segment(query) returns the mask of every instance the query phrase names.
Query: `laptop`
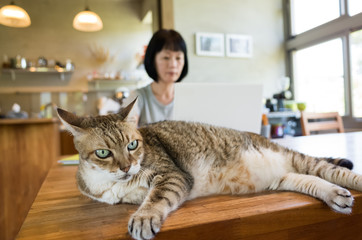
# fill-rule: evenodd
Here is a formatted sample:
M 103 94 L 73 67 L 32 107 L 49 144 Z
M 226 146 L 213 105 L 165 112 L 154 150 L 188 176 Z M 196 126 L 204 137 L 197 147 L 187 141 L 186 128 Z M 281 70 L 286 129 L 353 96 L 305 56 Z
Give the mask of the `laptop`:
M 232 83 L 176 83 L 175 90 L 173 119 L 195 122 L 200 122 L 234 129 L 242 131 L 248 131 L 260 134 L 261 128 L 262 106 L 262 85 L 251 85 Z

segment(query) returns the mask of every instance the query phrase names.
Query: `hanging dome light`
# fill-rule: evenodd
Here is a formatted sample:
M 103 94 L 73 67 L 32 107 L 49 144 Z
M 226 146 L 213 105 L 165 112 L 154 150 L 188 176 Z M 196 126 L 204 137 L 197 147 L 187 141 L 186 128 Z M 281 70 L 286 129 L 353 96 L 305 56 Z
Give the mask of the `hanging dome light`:
M 29 16 L 27 12 L 22 8 L 15 5 L 13 0 L 9 5 L 3 6 L 0 10 L 0 23 L 6 26 L 13 27 L 19 27 L 17 28 L 27 27 L 31 25 L 31 21 Z
M 76 30 L 88 32 L 93 32 L 101 30 L 103 27 L 103 23 L 100 17 L 95 13 L 91 11 L 90 11 L 88 7 L 86 7 L 84 11 L 81 12 L 76 15 L 73 21 L 73 26 Z

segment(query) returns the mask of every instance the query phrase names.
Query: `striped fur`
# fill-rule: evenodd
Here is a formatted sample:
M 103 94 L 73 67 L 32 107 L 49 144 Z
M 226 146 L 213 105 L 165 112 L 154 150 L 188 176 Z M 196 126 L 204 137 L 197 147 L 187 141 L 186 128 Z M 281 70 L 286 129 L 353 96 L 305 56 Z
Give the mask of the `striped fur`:
M 111 204 L 122 203 L 140 204 L 139 209 L 130 217 L 128 229 L 134 239 L 151 239 L 160 230 L 162 223 L 170 212 L 175 210 L 186 200 L 214 194 L 244 194 L 271 190 L 294 191 L 310 195 L 322 200 L 334 210 L 338 212 L 350 214 L 353 203 L 353 197 L 344 187 L 362 191 L 362 176 L 354 173 L 348 168 L 352 168 L 352 163 L 346 159 L 315 158 L 282 147 L 256 134 L 196 123 L 168 121 L 152 124 L 137 130 L 133 123 L 127 121 L 126 117 L 131 109 L 133 103 L 118 115 L 113 115 L 81 118 L 58 108 L 60 118 L 69 131 L 74 135 L 74 143 L 80 154 L 80 163 L 77 175 L 78 187 L 83 194 L 93 199 Z M 94 153 L 98 149 L 108 149 L 112 154 L 103 160 Z M 138 139 L 137 149 L 129 149 L 129 143 Z

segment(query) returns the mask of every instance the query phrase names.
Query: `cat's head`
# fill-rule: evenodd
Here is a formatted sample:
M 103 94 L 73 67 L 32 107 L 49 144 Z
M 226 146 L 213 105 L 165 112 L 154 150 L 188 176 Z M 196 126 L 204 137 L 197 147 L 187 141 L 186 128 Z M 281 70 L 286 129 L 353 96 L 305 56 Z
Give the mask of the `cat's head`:
M 58 107 L 57 111 L 60 119 L 66 128 L 74 137 L 75 148 L 78 150 L 80 158 L 80 164 L 87 166 L 94 170 L 103 172 L 113 180 L 127 181 L 131 179 L 134 174 L 138 173 L 144 152 L 143 147 L 143 141 L 142 137 L 138 131 L 134 122 L 127 119 L 137 99 L 136 99 L 117 114 L 111 114 L 103 116 L 87 117 L 79 117 Z

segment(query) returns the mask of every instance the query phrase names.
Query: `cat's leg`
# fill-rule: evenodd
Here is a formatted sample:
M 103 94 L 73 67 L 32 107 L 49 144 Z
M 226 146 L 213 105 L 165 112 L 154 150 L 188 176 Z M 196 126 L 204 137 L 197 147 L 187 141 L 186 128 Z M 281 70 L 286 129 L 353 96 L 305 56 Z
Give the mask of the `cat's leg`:
M 121 200 L 122 203 L 137 204 L 141 205 L 146 196 L 148 192 L 148 189 L 146 188 L 140 187 L 135 189 L 134 189 L 129 193 L 125 195 L 124 196 Z
M 159 232 L 162 224 L 170 212 L 178 208 L 187 198 L 192 187 L 192 179 L 178 172 L 172 172 L 162 176 L 156 176 L 149 192 L 141 206 L 139 208 L 131 217 L 128 224 L 128 230 L 132 237 L 136 239 L 150 239 L 154 237 L 157 232 Z
M 347 190 L 318 177 L 314 176 L 294 173 L 288 173 L 279 180 L 271 189 L 279 190 L 292 191 L 303 193 L 317 198 L 322 200 L 334 210 L 338 212 L 346 214 L 350 214 L 352 210 L 353 200 L 351 193 Z

